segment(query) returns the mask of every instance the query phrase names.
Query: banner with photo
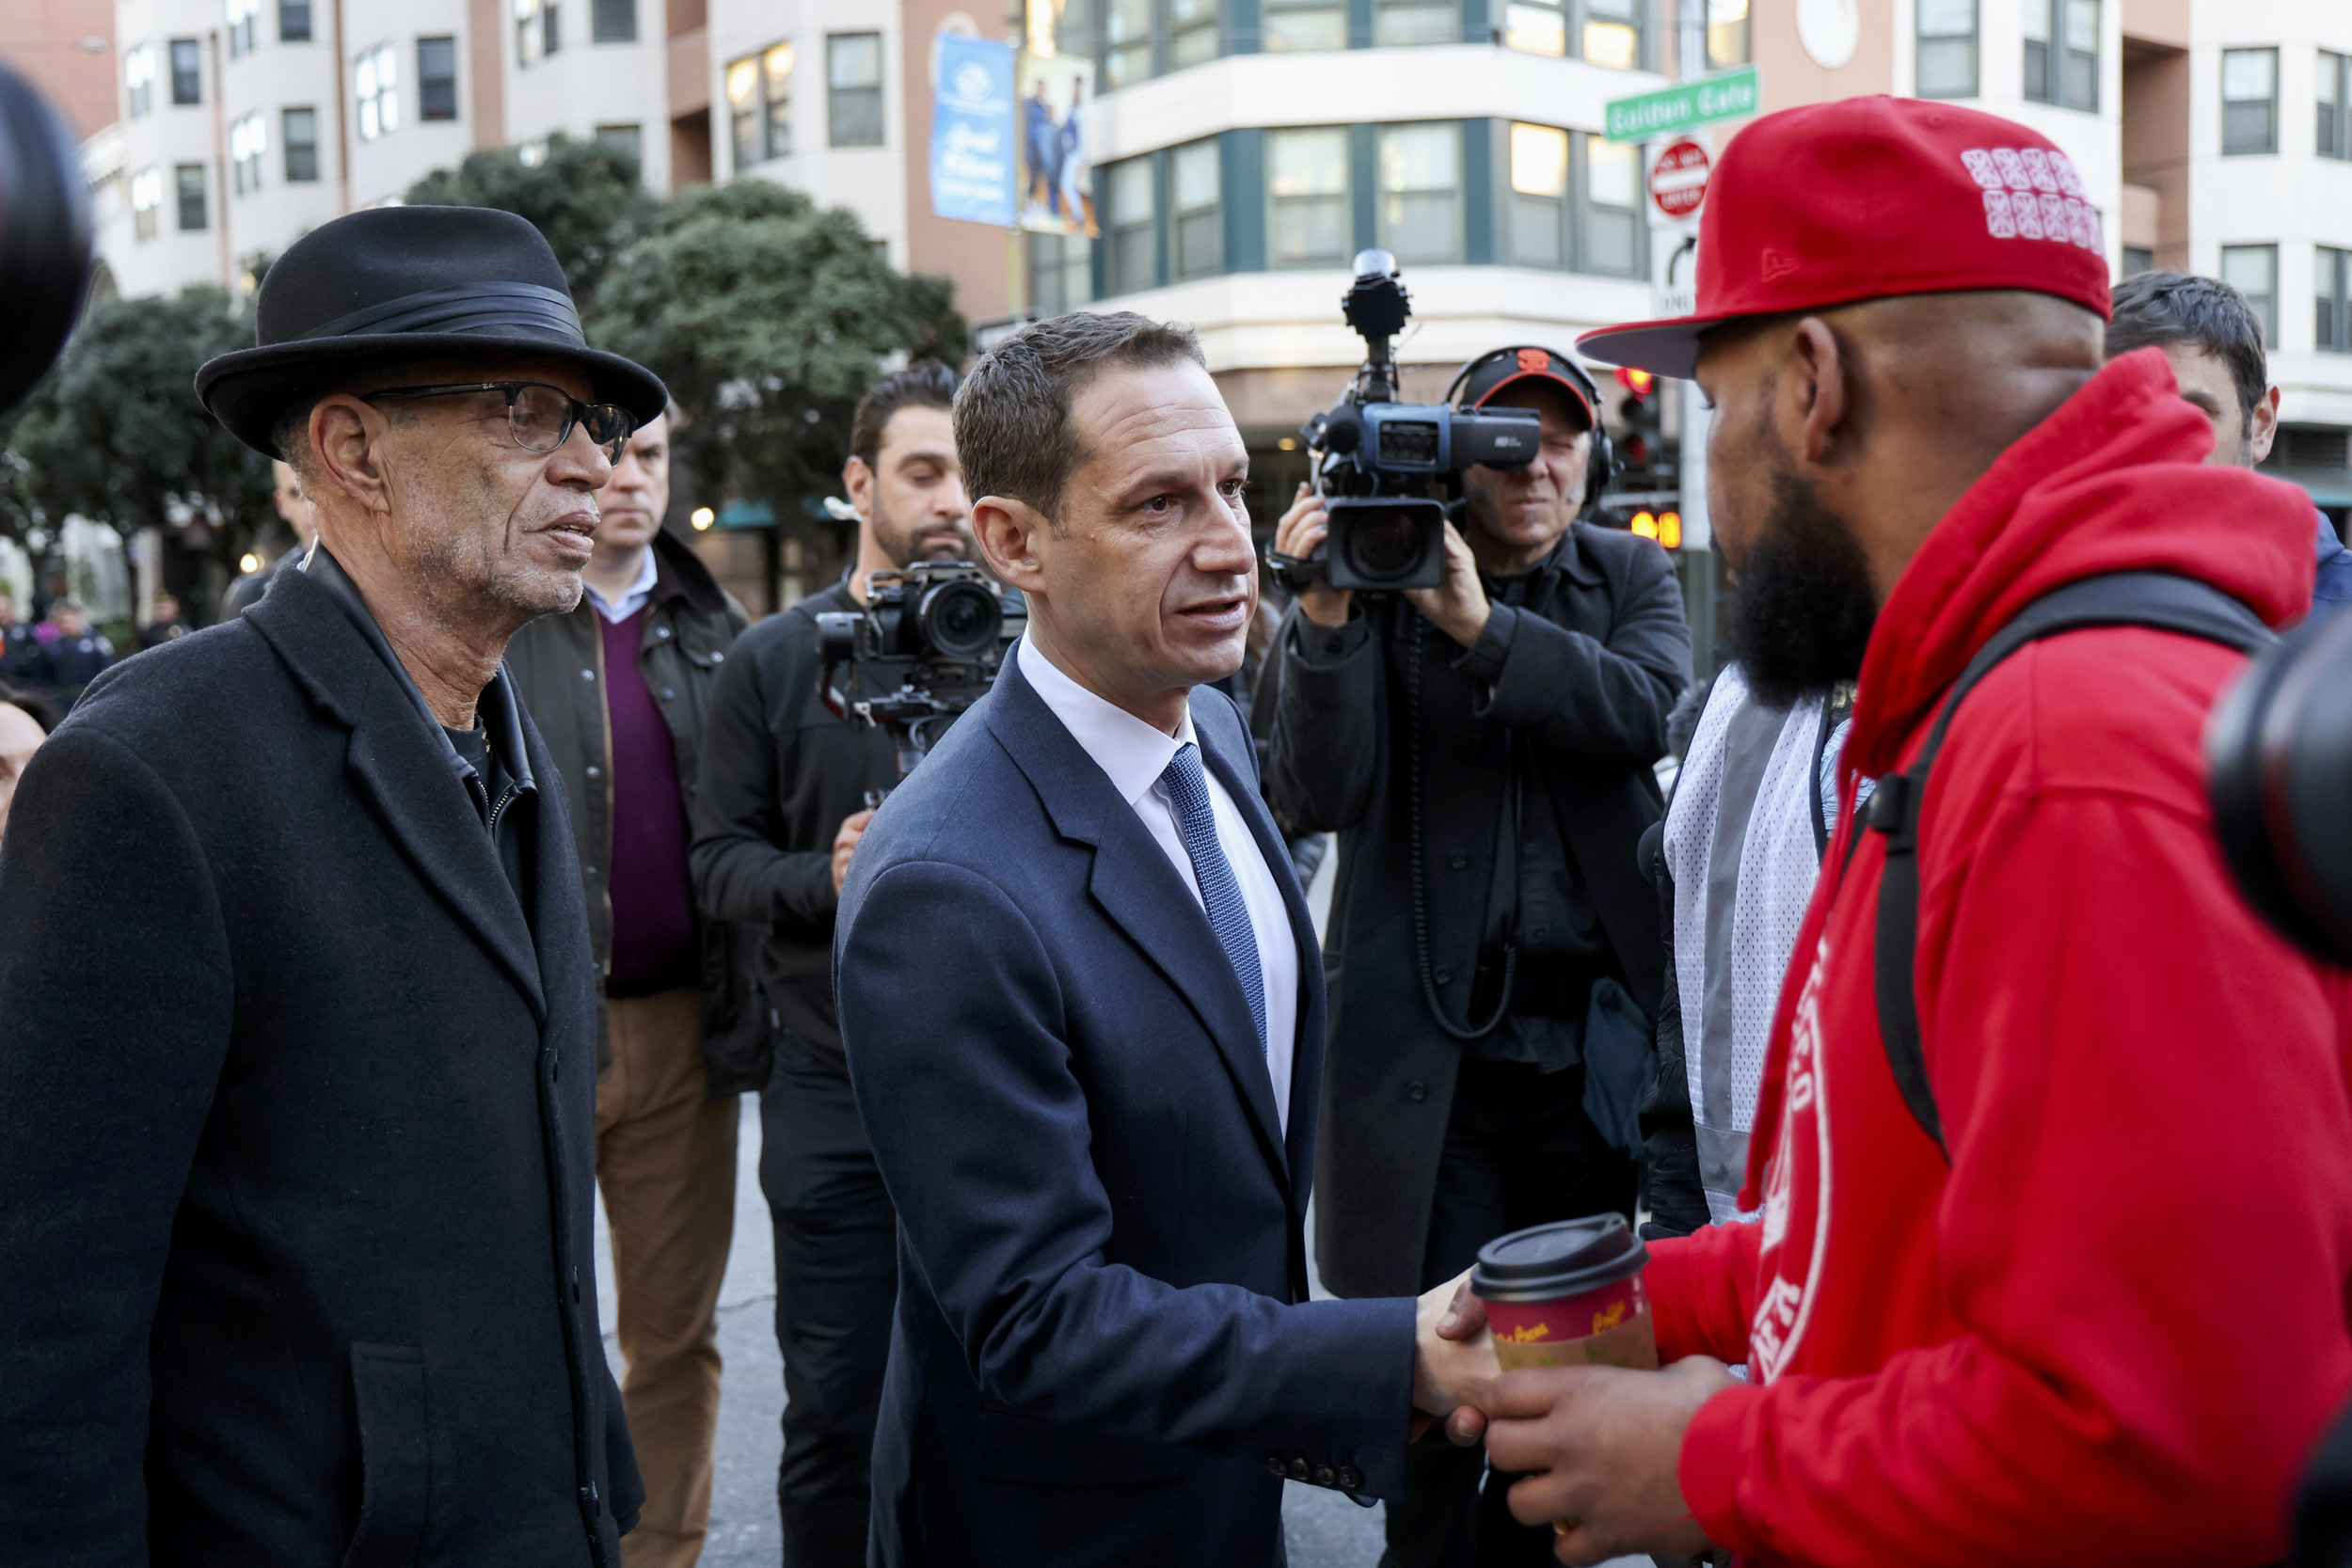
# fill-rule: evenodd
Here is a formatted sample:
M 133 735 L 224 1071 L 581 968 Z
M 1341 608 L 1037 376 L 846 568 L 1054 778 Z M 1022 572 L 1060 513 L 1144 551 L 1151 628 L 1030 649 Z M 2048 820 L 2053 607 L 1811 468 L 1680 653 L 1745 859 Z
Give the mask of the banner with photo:
M 1019 226 L 1026 230 L 1090 239 L 1097 236 L 1090 167 L 1087 161 L 1085 124 L 1093 103 L 1093 63 L 1080 56 L 1023 53 L 1018 63 L 1018 114 L 1020 129 Z
M 935 98 L 930 159 L 932 210 L 939 217 L 1008 227 L 1014 225 L 1017 167 L 1014 49 L 1009 43 L 943 32 L 934 40 Z

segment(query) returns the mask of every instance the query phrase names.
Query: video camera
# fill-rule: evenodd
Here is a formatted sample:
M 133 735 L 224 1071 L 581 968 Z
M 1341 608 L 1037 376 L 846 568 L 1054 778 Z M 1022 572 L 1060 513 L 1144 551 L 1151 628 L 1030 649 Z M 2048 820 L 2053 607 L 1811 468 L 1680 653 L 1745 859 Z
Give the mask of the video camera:
M 2352 778 L 2352 610 L 2323 608 L 2278 646 L 2263 655 L 2217 706 L 2207 733 L 2211 797 L 2225 859 L 2248 902 L 2280 932 L 2312 957 L 2338 966 L 2352 965 L 2352 798 L 2344 787 Z
M 1536 458 L 1541 447 L 1540 417 L 1531 408 L 1471 409 L 1399 403 L 1391 341 L 1410 316 L 1410 300 L 1391 254 L 1370 248 L 1356 257 L 1354 280 L 1342 302 L 1343 314 L 1367 344 L 1367 356 L 1344 398 L 1332 410 L 1311 419 L 1301 431 L 1313 458 L 1316 492 L 1326 497 L 1329 525 L 1326 542 L 1308 559 L 1270 552 L 1268 564 L 1277 581 L 1294 593 L 1318 580 L 1349 591 L 1393 591 L 1438 586 L 1443 581 L 1445 506 L 1460 475 L 1472 466 L 1517 469 Z
M 0 296 L 8 306 L 0 319 L 0 412 L 18 404 L 53 363 L 72 331 L 86 294 L 91 261 L 91 226 L 84 173 L 75 143 L 62 120 L 40 94 L 13 72 L 0 66 Z
M 865 610 L 818 614 L 823 699 L 832 712 L 861 727 L 884 726 L 898 747 L 900 778 L 906 775 L 953 721 L 987 692 L 1009 646 L 1026 627 L 1025 606 L 1017 594 L 999 591 L 977 565 L 960 562 L 922 562 L 898 571 L 871 574 Z M 836 681 L 845 665 L 850 675 L 846 688 Z

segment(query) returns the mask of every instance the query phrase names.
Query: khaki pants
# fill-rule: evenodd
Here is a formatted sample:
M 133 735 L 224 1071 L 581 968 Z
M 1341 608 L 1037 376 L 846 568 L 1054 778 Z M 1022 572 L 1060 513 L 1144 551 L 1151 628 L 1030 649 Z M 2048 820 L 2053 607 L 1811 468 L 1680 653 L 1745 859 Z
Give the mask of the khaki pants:
M 691 1568 L 698 1560 L 707 1526 L 712 1482 L 712 1448 L 722 1384 L 715 1313 L 733 1230 L 738 1099 L 709 1099 L 701 1053 L 701 998 L 696 990 L 680 989 L 647 997 L 607 1002 L 612 1065 L 596 1094 L 597 1172 L 612 1238 L 619 1346 L 626 1362 L 622 1400 L 647 1496 L 639 1525 L 622 1541 L 625 1568 Z

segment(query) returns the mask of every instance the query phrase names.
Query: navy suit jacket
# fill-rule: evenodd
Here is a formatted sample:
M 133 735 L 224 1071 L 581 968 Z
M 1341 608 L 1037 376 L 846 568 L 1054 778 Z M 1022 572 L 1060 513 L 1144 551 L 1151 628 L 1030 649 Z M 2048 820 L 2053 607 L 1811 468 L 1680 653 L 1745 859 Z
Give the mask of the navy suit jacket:
M 1407 1299 L 1309 1302 L 1304 1236 L 1325 1022 L 1322 972 L 1306 907 L 1258 785 L 1253 746 L 1231 700 L 1204 687 L 1191 700 L 1204 761 L 1237 804 L 1285 894 L 1303 976 L 1287 1137 L 1245 994 L 1198 901 L 1129 804 L 1009 659 L 995 685 L 889 800 L 862 839 L 839 908 L 836 963 L 842 1028 L 857 1100 L 900 1223 L 900 1289 L 873 1460 L 875 1564 L 1268 1564 L 1281 1560 L 1281 1475 L 1371 1497 L 1400 1489 L 1411 1389 L 1415 1303 Z

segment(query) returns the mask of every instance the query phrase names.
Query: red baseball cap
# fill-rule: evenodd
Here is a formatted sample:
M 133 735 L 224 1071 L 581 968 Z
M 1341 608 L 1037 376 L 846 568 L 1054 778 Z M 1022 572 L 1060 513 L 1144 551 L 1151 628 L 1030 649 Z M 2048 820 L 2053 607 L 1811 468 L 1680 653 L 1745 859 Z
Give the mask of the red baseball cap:
M 1689 317 L 1609 326 L 1581 335 L 1577 345 L 1587 357 L 1685 379 L 1692 374 L 1702 332 L 1733 319 L 1931 292 L 2018 289 L 2048 293 L 2110 315 L 2108 274 L 2101 219 L 2072 161 L 2041 135 L 2016 122 L 1950 103 L 1878 95 L 1797 108 L 1761 117 L 1731 138 L 1711 178 L 1698 239 L 1696 312 Z
M 1561 391 L 1589 430 L 1597 426 L 1594 409 L 1597 392 L 1590 378 L 1570 360 L 1544 346 L 1519 345 L 1494 351 L 1465 366 L 1456 375 L 1462 406 L 1482 407 L 1507 388 L 1533 380 Z

